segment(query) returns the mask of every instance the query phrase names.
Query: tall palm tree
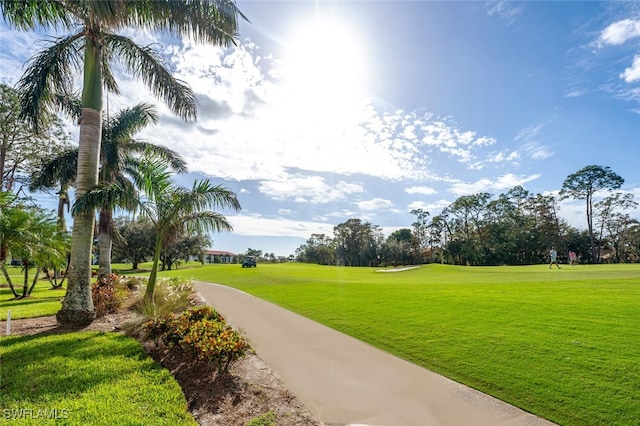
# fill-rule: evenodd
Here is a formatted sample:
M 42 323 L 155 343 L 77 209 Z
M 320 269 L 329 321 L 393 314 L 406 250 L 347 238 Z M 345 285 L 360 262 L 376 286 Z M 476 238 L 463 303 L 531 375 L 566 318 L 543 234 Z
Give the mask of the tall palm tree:
M 175 114 L 186 120 L 196 118 L 196 101 L 194 93 L 184 84 L 172 76 L 157 52 L 148 46 L 139 46 L 130 38 L 117 34 L 121 30 L 134 27 L 188 36 L 199 42 L 227 45 L 235 43 L 239 17 L 246 19 L 237 8 L 233 0 L 101 0 L 0 0 L 0 7 L 6 21 L 20 28 L 30 30 L 39 27 L 55 27 L 70 31 L 70 35 L 61 37 L 33 57 L 18 85 L 23 92 L 21 100 L 22 114 L 34 127 L 39 128 L 41 112 L 52 109 L 58 95 L 72 93 L 74 69 L 83 68 L 82 95 L 76 193 L 81 196 L 97 185 L 102 122 L 101 118 L 103 86 L 113 93 L 118 93 L 118 87 L 110 67 L 110 62 L 119 61 L 134 75 L 146 83 L 155 95 L 163 99 Z M 89 324 L 96 317 L 90 291 L 91 268 L 90 264 L 94 222 L 94 212 L 78 211 L 74 216 L 68 290 L 56 319 L 62 324 Z
M 219 185 L 214 185 L 208 180 L 195 180 L 191 190 L 173 185 L 170 172 L 163 162 L 157 160 L 154 156 L 150 155 L 140 165 L 141 172 L 140 176 L 145 180 L 138 185 L 145 187 L 146 202 L 141 203 L 142 214 L 151 220 L 156 230 L 156 244 L 153 264 L 145 296 L 147 302 L 153 304 L 159 262 L 162 250 L 173 235 L 187 231 L 199 233 L 205 233 L 210 231 L 233 230 L 225 216 L 212 209 L 229 208 L 236 211 L 241 208 L 236 196 L 232 191 Z

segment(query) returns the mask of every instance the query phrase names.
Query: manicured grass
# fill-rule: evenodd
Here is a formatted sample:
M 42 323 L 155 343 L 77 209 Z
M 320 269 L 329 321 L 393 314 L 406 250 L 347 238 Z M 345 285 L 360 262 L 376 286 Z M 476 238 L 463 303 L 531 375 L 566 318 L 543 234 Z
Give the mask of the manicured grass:
M 345 268 L 295 264 L 270 265 L 261 263 L 257 268 L 244 269 L 237 265 L 212 265 L 201 268 L 163 273 L 230 285 L 280 305 L 372 344 L 401 357 L 563 425 L 638 425 L 640 410 L 640 265 L 581 265 L 550 270 L 544 265 L 517 267 L 463 267 L 432 265 L 399 273 L 378 273 L 372 268 Z
M 123 425 L 128 424 L 179 425 L 197 425 L 187 409 L 187 404 L 179 386 L 169 372 L 151 359 L 136 340 L 114 333 L 79 332 L 66 334 L 34 336 L 15 336 L 5 337 L 0 340 L 0 353 L 2 357 L 0 404 L 0 418 L 12 420 L 11 424 L 41 424 L 58 423 L 72 425 Z
M 61 299 L 65 296 L 66 288 L 53 290 L 47 281 L 39 281 L 33 291 L 31 297 L 19 300 L 14 300 L 13 292 L 7 287 L 0 288 L 0 320 L 7 320 L 7 311 L 11 310 L 12 319 L 29 318 L 53 315 L 61 308 Z M 21 294 L 22 285 L 17 291 Z M 12 279 L 14 283 L 22 281 Z

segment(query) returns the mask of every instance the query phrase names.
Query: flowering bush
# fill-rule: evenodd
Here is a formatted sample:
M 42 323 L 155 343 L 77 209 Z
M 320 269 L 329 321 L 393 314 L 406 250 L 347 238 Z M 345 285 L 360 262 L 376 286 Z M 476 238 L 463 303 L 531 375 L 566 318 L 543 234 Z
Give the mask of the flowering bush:
M 235 362 L 245 356 L 246 352 L 250 347 L 239 332 L 235 331 L 225 323 L 207 319 L 203 319 L 192 324 L 184 338 L 180 341 L 180 345 L 185 352 L 195 358 L 205 362 L 210 365 L 216 368 L 218 375 L 225 374 Z
M 161 341 L 166 342 L 171 338 L 168 336 L 174 334 L 175 324 L 176 321 L 174 316 L 169 314 L 158 317 L 145 323 L 143 330 L 145 337 L 152 340 L 157 344 Z
M 216 369 L 218 376 L 225 374 L 234 363 L 245 356 L 247 351 L 251 350 L 250 346 L 240 333 L 234 330 L 226 323 L 221 315 L 211 307 L 205 306 L 190 308 L 179 316 L 167 315 L 161 316 L 146 323 L 144 327 L 144 332 L 147 338 L 152 339 L 157 342 L 161 341 L 169 347 L 179 346 L 187 356 L 203 361 Z
M 190 309 L 182 313 L 181 316 L 185 318 L 189 321 L 194 322 L 204 319 L 221 322 L 224 322 L 224 318 L 217 311 L 211 307 L 206 305 L 202 305 Z

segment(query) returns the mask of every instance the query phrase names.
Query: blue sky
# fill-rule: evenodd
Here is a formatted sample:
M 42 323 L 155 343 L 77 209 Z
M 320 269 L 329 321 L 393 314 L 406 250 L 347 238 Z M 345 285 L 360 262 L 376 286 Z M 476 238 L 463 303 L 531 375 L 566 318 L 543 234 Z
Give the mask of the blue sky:
M 175 73 L 197 92 L 201 107 L 197 123 L 182 123 L 160 104 L 161 123 L 143 132 L 139 137 L 178 150 L 188 161 L 191 173 L 177 178 L 186 187 L 196 178 L 207 177 L 236 191 L 243 208 L 240 213 L 227 213 L 235 232 L 213 235 L 214 249 L 242 252 L 252 248 L 283 255 L 292 254 L 314 231 L 331 235 L 334 226 L 355 216 L 381 226 L 386 233 L 412 224 L 411 209 L 422 208 L 434 214 L 460 196 L 486 191 L 496 196 L 520 184 L 532 193 L 557 193 L 566 177 L 589 164 L 608 166 L 626 180 L 622 189 L 640 198 L 637 138 L 640 133 L 640 5 L 634 2 L 374 1 L 237 1 L 252 23 L 241 23 L 239 46 L 230 49 L 202 46 L 138 31 L 130 35 L 143 44 L 158 42 Z M 20 33 L 0 24 L 0 81 L 13 85 L 23 72 L 22 64 L 40 45 L 43 35 Z M 154 99 L 145 87 L 124 74 L 118 74 L 124 97 L 110 99 L 111 110 Z M 560 214 L 577 228 L 586 228 L 583 202 L 562 201 Z M 640 209 L 631 214 L 640 219 Z

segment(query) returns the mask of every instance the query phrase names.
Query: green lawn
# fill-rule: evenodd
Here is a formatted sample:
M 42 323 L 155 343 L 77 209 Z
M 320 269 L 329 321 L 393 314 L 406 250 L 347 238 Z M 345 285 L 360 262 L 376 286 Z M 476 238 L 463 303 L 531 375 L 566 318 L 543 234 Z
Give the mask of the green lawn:
M 404 358 L 563 425 L 636 425 L 640 418 L 640 265 L 581 265 L 550 270 L 544 265 L 516 267 L 464 267 L 433 265 L 399 273 L 378 273 L 372 268 L 345 268 L 295 264 L 272 265 L 260 264 L 257 268 L 244 269 L 237 265 L 212 265 L 201 268 L 166 272 L 162 275 L 187 277 L 230 285 L 290 309 Z
M 187 408 L 187 404 L 179 386 L 169 371 L 153 361 L 135 339 L 114 333 L 78 332 L 65 334 L 36 336 L 13 336 L 0 338 L 0 354 L 2 358 L 0 404 L 0 418 L 7 420 L 12 424 L 37 425 L 45 424 L 90 425 L 197 425 Z
M 13 294 L 9 288 L 5 286 L 6 282 L 5 278 L 1 276 L 0 281 L 1 286 L 0 289 L 0 320 L 7 320 L 7 311 L 11 310 L 12 319 L 29 318 L 44 316 L 53 315 L 61 308 L 61 300 L 66 291 L 66 288 L 53 290 L 48 281 L 39 281 L 33 291 L 31 297 L 23 300 L 14 300 Z M 18 293 L 22 294 L 22 275 L 11 275 L 11 278 Z

